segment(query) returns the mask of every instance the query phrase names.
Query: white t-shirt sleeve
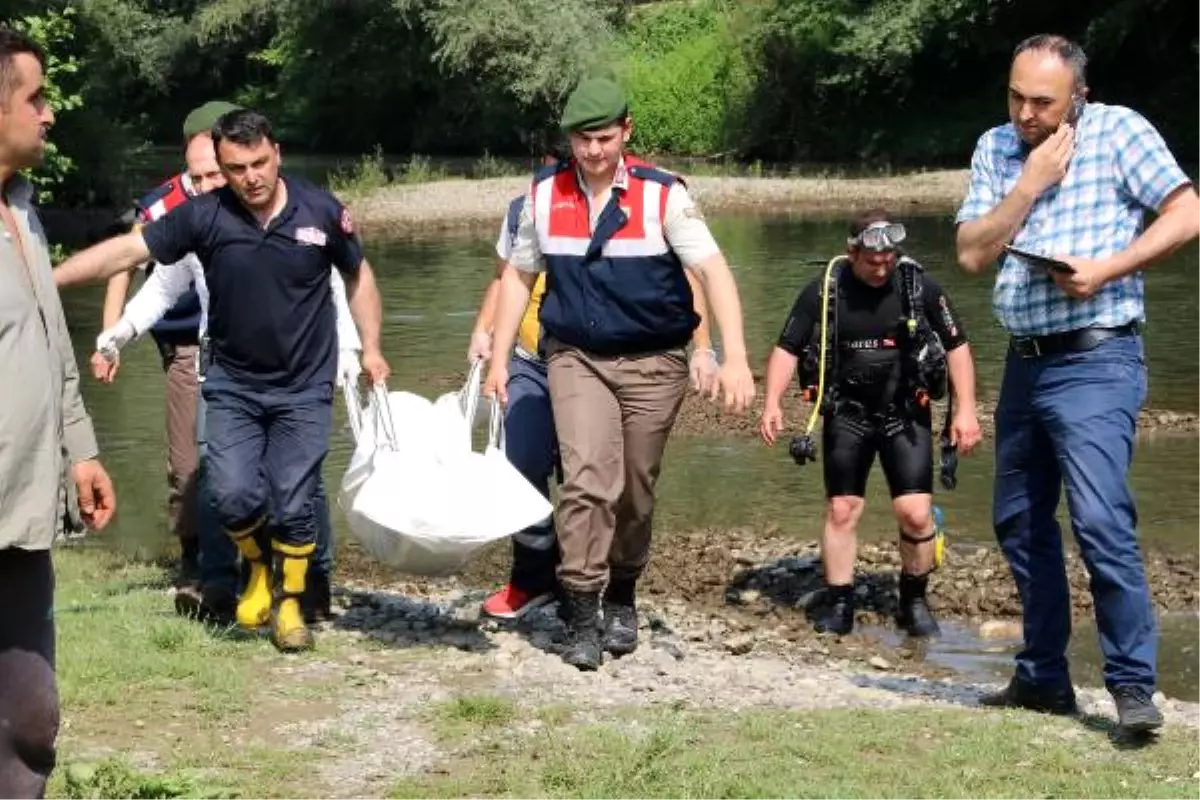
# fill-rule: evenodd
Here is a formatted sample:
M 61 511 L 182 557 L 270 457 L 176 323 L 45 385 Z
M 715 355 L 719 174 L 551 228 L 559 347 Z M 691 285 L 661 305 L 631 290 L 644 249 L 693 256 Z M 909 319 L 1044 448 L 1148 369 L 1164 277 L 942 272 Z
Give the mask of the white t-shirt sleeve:
M 513 248 L 508 229 L 507 214 L 501 221 L 499 235 L 495 247 L 495 251 L 498 258 L 503 261 L 509 261 L 511 257 Z
M 362 345 L 358 332 L 349 308 L 348 299 L 343 279 L 338 269 L 332 268 L 330 280 L 336 319 L 337 345 L 339 350 L 362 350 Z
M 140 289 L 126 305 L 123 314 L 123 319 L 132 325 L 137 335 L 142 335 L 160 320 L 175 303 L 191 288 L 193 281 L 193 262 L 196 257 L 190 254 L 183 259 L 171 264 L 160 264 L 156 266 Z
M 694 268 L 713 255 L 719 253 L 720 249 L 710 231 L 701 212 L 696 206 L 682 183 L 674 183 L 669 190 L 664 218 L 664 232 L 667 242 L 686 267 Z
M 538 245 L 536 226 L 532 215 L 533 196 L 527 196 L 520 215 L 517 232 L 508 261 L 517 269 L 524 272 L 540 273 L 545 271 L 545 262 Z

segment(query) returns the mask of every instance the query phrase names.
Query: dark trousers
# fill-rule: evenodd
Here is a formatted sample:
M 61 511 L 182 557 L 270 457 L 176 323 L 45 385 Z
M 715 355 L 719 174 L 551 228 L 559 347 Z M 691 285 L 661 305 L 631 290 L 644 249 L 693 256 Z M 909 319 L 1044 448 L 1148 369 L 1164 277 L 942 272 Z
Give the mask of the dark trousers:
M 50 550 L 31 551 L 3 548 L 0 552 L 0 585 L 3 589 L 3 611 L 0 615 L 0 797 L 40 797 L 44 795 L 46 782 L 55 765 L 59 712 L 55 672 L 55 633 L 53 613 L 54 578 Z
M 217 517 L 215 501 L 207 481 L 205 464 L 207 449 L 206 403 L 201 395 L 195 433 L 199 454 L 199 467 L 197 471 L 198 507 L 198 526 L 200 549 L 200 573 L 202 586 L 221 586 L 236 594 L 241 591 L 240 555 L 235 544 L 225 533 Z M 313 574 L 328 576 L 332 574 L 335 546 L 330 514 L 323 481 L 319 479 L 314 499 L 317 529 L 316 550 L 310 567 Z
M 557 467 L 557 442 L 545 363 L 514 356 L 511 363 L 508 385 L 508 403 L 505 413 L 505 452 L 510 463 L 548 499 Z M 558 560 L 558 550 L 552 513 L 544 520 L 513 535 L 513 561 L 510 582 L 525 591 L 536 593 L 552 590 L 556 582 L 555 570 Z
M 315 543 L 317 534 L 316 496 L 321 467 L 326 454 L 332 425 L 332 386 L 328 384 L 285 393 L 252 388 L 228 379 L 214 367 L 209 371 L 202 389 L 206 406 L 207 451 L 205 479 L 210 488 L 218 522 L 225 530 L 244 530 L 263 518 L 270 523 L 272 534 L 282 542 L 296 546 Z
M 1025 681 L 1059 689 L 1070 685 L 1066 652 L 1071 630 L 1071 606 L 1064 562 L 1062 533 L 1055 515 L 1064 483 L 1075 538 L 1090 576 L 1106 686 L 1137 685 L 1153 693 L 1156 681 L 1157 628 L 1137 535 L 1137 512 L 1127 478 L 1133 455 L 1136 420 L 1147 389 L 1141 338 L 1132 336 L 1106 340 L 1092 350 L 1028 358 L 1009 353 L 996 412 L 996 460 L 993 513 L 996 535 L 1010 566 L 1023 604 L 1024 648 L 1016 657 L 1017 674 Z

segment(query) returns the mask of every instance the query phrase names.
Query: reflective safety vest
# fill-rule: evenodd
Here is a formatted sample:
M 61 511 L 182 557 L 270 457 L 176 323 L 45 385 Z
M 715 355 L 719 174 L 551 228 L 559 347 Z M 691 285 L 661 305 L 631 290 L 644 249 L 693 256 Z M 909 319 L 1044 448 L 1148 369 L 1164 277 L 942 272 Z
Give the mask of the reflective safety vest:
M 681 262 L 665 239 L 664 222 L 668 193 L 678 177 L 643 162 L 626 157 L 625 188 L 614 185 L 609 201 L 596 217 L 594 232 L 590 225 L 588 200 L 578 181 L 574 160 L 546 167 L 535 176 L 532 194 L 534 219 L 539 248 L 546 261 L 547 282 L 539 319 L 545 334 L 565 344 L 601 355 L 622 355 L 666 350 L 685 346 L 700 320 L 693 310 L 693 296 Z
M 155 339 L 161 342 L 165 340 L 177 344 L 197 344 L 202 312 L 199 296 L 193 287 L 180 297 L 176 302 L 150 330 Z M 140 199 L 136 204 L 136 217 L 139 224 L 144 225 L 159 219 L 192 197 L 190 180 L 184 172 L 167 181 Z M 147 269 L 147 276 L 154 269 L 152 263 Z

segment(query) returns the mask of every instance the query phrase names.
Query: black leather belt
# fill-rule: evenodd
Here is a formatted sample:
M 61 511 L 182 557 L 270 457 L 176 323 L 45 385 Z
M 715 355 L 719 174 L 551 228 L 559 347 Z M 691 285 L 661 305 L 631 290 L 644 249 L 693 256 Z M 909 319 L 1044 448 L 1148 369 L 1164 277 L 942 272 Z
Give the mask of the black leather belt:
M 1122 326 L 1109 328 L 1086 328 L 1041 336 L 1015 337 L 1010 338 L 1010 349 L 1022 358 L 1033 358 L 1066 352 L 1078 352 L 1090 350 L 1105 340 L 1137 334 L 1139 329 L 1138 323 L 1130 323 Z

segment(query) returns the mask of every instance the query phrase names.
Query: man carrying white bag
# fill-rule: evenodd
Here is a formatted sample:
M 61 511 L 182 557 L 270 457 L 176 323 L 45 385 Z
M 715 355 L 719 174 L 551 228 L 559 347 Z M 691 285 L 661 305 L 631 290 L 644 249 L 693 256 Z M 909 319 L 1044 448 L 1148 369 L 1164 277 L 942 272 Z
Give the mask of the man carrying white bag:
M 433 402 L 415 393 L 374 388 L 364 410 L 355 387 L 348 382 L 344 387 L 351 428 L 358 442 L 343 479 L 339 499 L 352 533 L 375 559 L 408 573 L 428 576 L 445 575 L 460 569 L 474 552 L 490 542 L 511 535 L 551 515 L 553 506 L 513 467 L 504 454 L 503 413 L 497 401 L 486 398 L 488 434 L 482 453 L 472 447 L 483 370 L 479 362 L 472 367 L 462 391 L 444 394 Z

